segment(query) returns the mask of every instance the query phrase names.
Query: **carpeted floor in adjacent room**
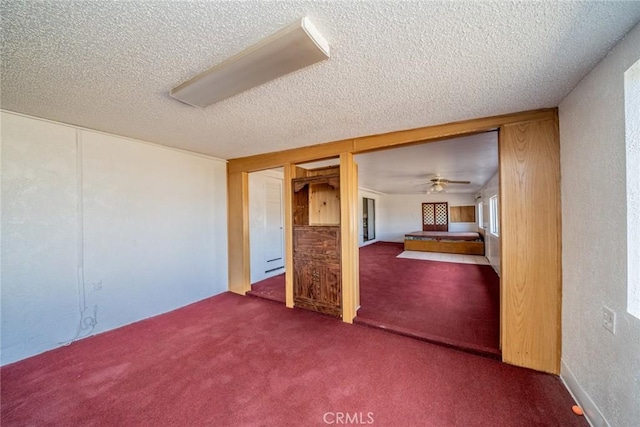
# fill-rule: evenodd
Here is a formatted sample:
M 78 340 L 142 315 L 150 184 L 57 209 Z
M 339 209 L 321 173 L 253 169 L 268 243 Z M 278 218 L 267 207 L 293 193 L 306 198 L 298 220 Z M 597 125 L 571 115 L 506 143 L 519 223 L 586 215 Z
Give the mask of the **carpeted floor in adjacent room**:
M 403 243 L 380 242 L 360 248 L 360 287 L 361 307 L 354 322 L 475 353 L 500 359 L 499 340 L 499 305 L 500 301 L 499 278 L 491 266 L 396 258 L 403 250 Z M 281 302 L 285 302 L 284 273 L 252 285 L 251 295 Z
M 355 321 L 372 326 L 380 326 L 414 337 L 464 350 L 499 358 L 499 329 L 500 281 L 492 266 L 396 258 L 403 250 L 403 244 L 382 242 L 360 248 L 360 266 L 361 306 Z

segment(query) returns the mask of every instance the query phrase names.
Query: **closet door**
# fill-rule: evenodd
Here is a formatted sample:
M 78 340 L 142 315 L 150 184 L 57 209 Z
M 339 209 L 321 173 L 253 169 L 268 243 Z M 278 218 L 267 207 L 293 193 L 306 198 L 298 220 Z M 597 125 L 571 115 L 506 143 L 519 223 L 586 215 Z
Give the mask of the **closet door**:
M 423 231 L 448 231 L 448 202 L 440 202 L 436 203 L 422 203 L 422 217 Z

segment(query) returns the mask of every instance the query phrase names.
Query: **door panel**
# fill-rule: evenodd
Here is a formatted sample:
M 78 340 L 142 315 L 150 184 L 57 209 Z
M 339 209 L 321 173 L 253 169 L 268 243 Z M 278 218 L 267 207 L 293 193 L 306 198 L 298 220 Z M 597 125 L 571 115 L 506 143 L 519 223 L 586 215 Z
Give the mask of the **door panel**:
M 265 248 L 264 252 L 265 272 L 272 271 L 284 267 L 283 248 L 284 244 L 283 239 L 282 191 L 282 181 L 274 179 L 275 180 L 267 180 L 265 185 L 266 197 L 265 230 Z
M 448 231 L 448 224 L 449 220 L 448 215 L 448 202 L 440 202 L 438 203 L 422 203 L 422 217 L 423 231 Z
M 308 257 L 297 257 L 294 266 L 293 285 L 295 306 L 337 316 L 341 315 L 341 274 L 340 263 L 338 259 L 333 260 L 320 258 Z

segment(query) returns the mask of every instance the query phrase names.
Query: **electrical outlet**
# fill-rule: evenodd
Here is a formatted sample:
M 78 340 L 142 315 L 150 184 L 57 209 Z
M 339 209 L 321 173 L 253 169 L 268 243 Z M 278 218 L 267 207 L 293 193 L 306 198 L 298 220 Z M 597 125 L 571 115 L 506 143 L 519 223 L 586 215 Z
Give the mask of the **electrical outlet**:
M 608 330 L 610 332 L 615 335 L 615 312 L 607 307 L 603 307 L 603 324 L 604 328 Z
M 102 280 L 101 280 L 98 282 L 93 283 L 93 290 L 96 291 L 101 290 L 102 288 Z

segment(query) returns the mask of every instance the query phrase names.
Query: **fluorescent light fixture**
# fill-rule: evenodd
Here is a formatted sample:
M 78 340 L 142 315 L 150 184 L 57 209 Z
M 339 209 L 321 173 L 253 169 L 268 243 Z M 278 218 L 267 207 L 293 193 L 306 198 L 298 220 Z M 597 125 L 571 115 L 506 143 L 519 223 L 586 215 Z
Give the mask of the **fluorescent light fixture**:
M 306 17 L 296 22 L 206 71 L 171 90 L 170 95 L 177 100 L 193 106 L 202 108 L 277 78 L 326 59 L 330 58 L 330 49 L 328 44 L 312 23 Z

